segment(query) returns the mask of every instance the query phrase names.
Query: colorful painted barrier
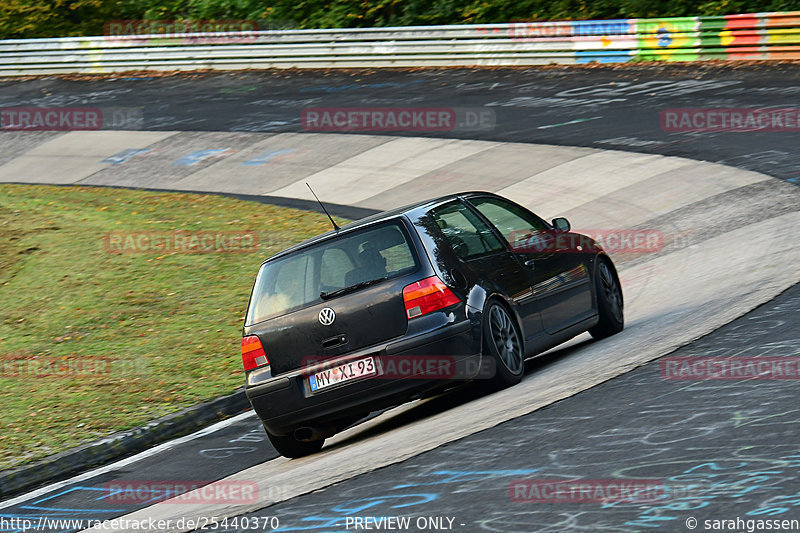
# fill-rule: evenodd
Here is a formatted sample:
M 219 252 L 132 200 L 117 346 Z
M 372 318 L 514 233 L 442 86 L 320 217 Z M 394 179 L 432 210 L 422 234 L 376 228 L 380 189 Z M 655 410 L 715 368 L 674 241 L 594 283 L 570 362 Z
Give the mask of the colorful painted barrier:
M 469 25 L 340 29 L 248 31 L 207 34 L 114 35 L 89 37 L 0 41 L 0 76 L 70 73 L 101 73 L 140 70 L 165 70 L 366 67 L 470 66 L 529 65 L 563 63 L 612 63 L 640 61 L 757 60 L 800 60 L 800 12 L 783 12 L 704 17 L 571 21 Z

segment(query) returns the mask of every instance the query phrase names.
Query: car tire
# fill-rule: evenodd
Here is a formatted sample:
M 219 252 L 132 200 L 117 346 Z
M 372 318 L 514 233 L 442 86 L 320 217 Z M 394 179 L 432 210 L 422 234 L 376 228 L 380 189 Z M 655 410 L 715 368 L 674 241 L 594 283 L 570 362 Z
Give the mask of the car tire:
M 596 292 L 599 321 L 595 326 L 589 329 L 589 333 L 596 339 L 605 338 L 620 332 L 624 327 L 624 304 L 622 292 L 618 277 L 609 259 L 600 258 L 595 269 L 594 281 Z
M 495 300 L 488 302 L 484 316 L 483 332 L 484 342 L 484 357 L 488 358 L 490 362 L 484 369 L 482 375 L 490 373 L 490 377 L 481 380 L 481 384 L 489 390 L 498 390 L 512 386 L 520 382 L 524 373 L 524 352 L 520 330 L 516 321 L 504 305 Z
M 300 458 L 318 452 L 324 446 L 324 439 L 312 441 L 299 441 L 291 435 L 285 436 L 278 436 L 267 431 L 267 435 L 272 445 L 279 454 L 288 458 Z

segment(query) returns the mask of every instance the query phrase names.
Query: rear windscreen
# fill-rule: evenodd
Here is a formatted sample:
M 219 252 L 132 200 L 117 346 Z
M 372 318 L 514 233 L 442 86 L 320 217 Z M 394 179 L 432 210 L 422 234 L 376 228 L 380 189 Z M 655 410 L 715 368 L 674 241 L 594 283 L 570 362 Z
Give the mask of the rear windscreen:
M 389 222 L 343 235 L 264 264 L 257 275 L 246 318 L 246 326 L 322 301 L 321 293 L 329 294 L 340 289 L 382 278 L 390 279 L 417 270 L 418 263 L 403 227 L 399 222 Z

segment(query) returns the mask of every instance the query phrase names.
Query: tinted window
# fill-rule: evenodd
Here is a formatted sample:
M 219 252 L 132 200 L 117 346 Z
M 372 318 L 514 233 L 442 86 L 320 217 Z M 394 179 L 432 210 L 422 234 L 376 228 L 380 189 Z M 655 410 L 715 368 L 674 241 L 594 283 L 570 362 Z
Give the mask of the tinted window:
M 250 325 L 320 301 L 320 293 L 329 292 L 363 282 L 385 277 L 391 278 L 408 273 L 419 267 L 405 231 L 399 223 L 391 222 L 346 234 L 299 251 L 289 256 L 265 263 L 258 274 L 248 310 L 246 324 Z
M 340 248 L 330 248 L 325 250 L 322 254 L 320 277 L 321 286 L 326 287 L 328 290 L 341 288 L 345 286 L 345 277 L 347 273 L 353 270 L 355 266 L 346 252 Z
M 540 218 L 526 210 L 509 202 L 493 197 L 469 199 L 471 203 L 493 224 L 509 243 L 513 250 L 522 244 L 530 242 L 531 237 L 541 231 L 549 229 L 546 223 Z
M 466 260 L 490 253 L 503 250 L 504 246 L 488 226 L 461 202 L 455 202 L 436 209 L 432 213 L 437 224 L 459 258 Z
M 379 250 L 386 262 L 386 268 L 387 272 L 394 272 L 407 271 L 408 269 L 415 268 L 415 260 L 408 245 L 405 242 L 383 250 Z

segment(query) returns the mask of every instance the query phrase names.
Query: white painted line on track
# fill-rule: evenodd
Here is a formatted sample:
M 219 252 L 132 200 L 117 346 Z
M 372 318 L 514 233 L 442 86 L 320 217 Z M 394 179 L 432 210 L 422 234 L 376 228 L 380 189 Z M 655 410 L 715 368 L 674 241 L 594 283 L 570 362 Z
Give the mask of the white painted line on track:
M 0 502 L 0 509 L 6 508 L 43 495 L 69 485 L 83 481 L 124 467 L 131 464 L 171 449 L 179 445 L 215 432 L 247 418 L 255 417 L 254 411 L 250 410 L 225 420 L 220 421 L 193 433 L 161 444 L 132 456 L 78 475 L 63 481 L 57 482 L 5 501 Z

